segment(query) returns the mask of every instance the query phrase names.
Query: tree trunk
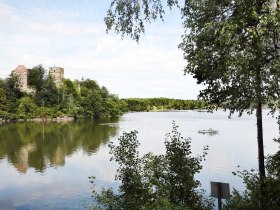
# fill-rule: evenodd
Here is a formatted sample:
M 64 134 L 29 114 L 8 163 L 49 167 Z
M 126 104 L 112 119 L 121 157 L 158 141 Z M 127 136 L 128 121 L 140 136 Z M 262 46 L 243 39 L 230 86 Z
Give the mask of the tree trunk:
M 265 172 L 264 157 L 264 153 L 263 138 L 263 134 L 262 117 L 262 103 L 258 101 L 256 113 L 257 121 L 257 131 L 258 147 L 258 151 L 259 167 L 259 171 L 260 179 L 264 179 L 265 177 Z
M 266 210 L 266 202 L 265 177 L 266 177 L 265 173 L 264 154 L 263 135 L 262 115 L 262 109 L 261 90 L 261 84 L 260 71 L 257 71 L 256 80 L 256 93 L 257 97 L 256 104 L 256 109 L 257 127 L 257 131 L 258 151 L 258 161 L 259 167 L 260 187 L 261 196 L 260 200 L 261 204 L 261 208 L 264 210 Z

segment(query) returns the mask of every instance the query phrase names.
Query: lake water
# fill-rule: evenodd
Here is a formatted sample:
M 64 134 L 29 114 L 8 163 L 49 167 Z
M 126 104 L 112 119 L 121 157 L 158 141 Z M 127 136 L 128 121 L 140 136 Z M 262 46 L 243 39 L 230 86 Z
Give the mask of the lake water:
M 90 120 L 80 120 L 68 123 L 43 123 L 21 122 L 4 124 L 0 125 L 0 210 L 29 209 L 84 209 L 85 203 L 90 203 L 90 186 L 88 177 L 94 175 L 96 179 L 97 186 L 116 186 L 114 175 L 117 167 L 115 163 L 109 161 L 110 157 L 107 145 L 109 141 L 117 142 L 117 138 L 125 131 L 137 130 L 140 143 L 140 153 L 144 154 L 150 151 L 158 155 L 165 151 L 164 144 L 165 134 L 171 131 L 173 119 L 179 127 L 178 129 L 184 137 L 191 137 L 193 155 L 201 154 L 204 145 L 209 145 L 209 152 L 202 171 L 196 177 L 202 182 L 202 186 L 209 194 L 210 188 L 210 181 L 217 181 L 229 183 L 231 188 L 244 189 L 242 180 L 232 175 L 232 171 L 236 171 L 238 165 L 245 169 L 257 168 L 257 146 L 255 117 L 246 115 L 239 118 L 233 115 L 232 119 L 228 119 L 228 114 L 222 111 L 211 113 L 192 111 L 181 111 L 177 112 L 160 112 L 128 113 L 117 119 L 101 122 Z M 264 136 L 265 154 L 272 154 L 278 149 L 278 145 L 271 140 L 279 135 L 276 119 L 264 114 Z M 204 135 L 197 131 L 210 128 L 220 131 L 217 135 Z

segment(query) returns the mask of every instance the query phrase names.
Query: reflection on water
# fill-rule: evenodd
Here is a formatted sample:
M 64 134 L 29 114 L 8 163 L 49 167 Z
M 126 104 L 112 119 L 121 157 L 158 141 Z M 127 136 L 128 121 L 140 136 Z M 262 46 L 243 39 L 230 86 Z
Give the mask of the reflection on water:
M 107 141 L 117 142 L 117 138 L 124 131 L 137 130 L 140 143 L 140 155 L 150 152 L 161 154 L 165 152 L 164 141 L 166 134 L 171 131 L 173 119 L 179 127 L 178 131 L 185 137 L 191 137 L 193 155 L 200 154 L 204 145 L 209 145 L 209 151 L 200 174 L 196 175 L 206 192 L 210 193 L 210 181 L 230 183 L 230 188 L 243 189 L 242 180 L 232 175 L 232 171 L 236 171 L 238 165 L 245 169 L 257 168 L 257 149 L 255 117 L 245 115 L 241 118 L 235 117 L 228 119 L 228 114 L 221 111 L 211 113 L 191 111 L 183 112 L 156 112 L 130 113 L 123 115 L 120 119 L 98 122 L 91 120 L 83 120 L 66 123 L 40 123 L 28 122 L 0 124 L 0 209 L 22 210 L 61 209 L 81 210 L 85 208 L 80 203 L 84 200 L 90 201 L 90 187 L 88 176 L 96 176 L 96 186 L 114 187 L 118 185 L 113 181 L 117 165 L 109 161 L 110 156 Z M 273 154 L 279 147 L 271 140 L 279 135 L 276 120 L 265 114 L 263 118 L 264 126 L 264 136 L 265 154 Z M 211 127 L 219 132 L 217 136 L 201 135 L 198 131 Z
M 39 172 L 44 172 L 49 167 L 63 166 L 65 163 L 65 157 L 70 155 L 77 150 L 81 149 L 89 155 L 95 153 L 99 146 L 107 142 L 109 138 L 116 135 L 118 127 L 116 126 L 112 126 L 108 123 L 99 124 L 98 122 L 91 120 L 85 121 L 80 121 L 65 123 L 41 123 L 31 122 L 11 123 L 0 126 L 0 160 L 6 158 L 9 160 L 20 173 L 26 173 L 29 168 L 33 168 Z

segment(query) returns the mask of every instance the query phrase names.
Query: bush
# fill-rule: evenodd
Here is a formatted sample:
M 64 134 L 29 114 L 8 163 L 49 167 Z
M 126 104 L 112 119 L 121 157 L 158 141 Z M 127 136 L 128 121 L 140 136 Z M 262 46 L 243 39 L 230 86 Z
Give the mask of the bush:
M 268 156 L 266 162 L 266 166 L 267 174 L 265 180 L 265 190 L 266 194 L 263 205 L 261 202 L 260 180 L 259 178 L 258 171 L 252 170 L 250 171 L 244 170 L 233 174 L 237 175 L 242 178 L 244 183 L 246 187 L 245 191 L 241 193 L 234 189 L 231 199 L 225 204 L 224 209 L 227 210 L 252 209 L 257 210 L 270 209 L 268 210 L 280 209 L 280 153 L 279 151 L 273 155 Z M 276 140 L 279 144 L 280 140 Z
M 115 179 L 122 182 L 116 194 L 112 189 L 103 188 L 100 193 L 96 191 L 94 185 L 94 177 L 90 177 L 93 184 L 93 194 L 94 202 L 93 209 L 174 209 L 208 210 L 213 208 L 213 201 L 204 195 L 204 191 L 198 189 L 201 185 L 199 181 L 194 178 L 194 175 L 202 169 L 201 163 L 204 159 L 208 149 L 207 145 L 203 150 L 203 155 L 195 157 L 191 156 L 191 138 L 184 139 L 177 130 L 177 126 L 173 122 L 173 129 L 171 133 L 167 135 L 165 142 L 166 152 L 164 155 L 155 155 L 149 153 L 140 158 L 138 150 L 139 142 L 137 138 L 137 131 L 133 131 L 129 133 L 124 133 L 119 139 L 119 145 L 117 146 L 110 143 L 110 152 L 113 156 L 113 158 L 119 165 Z
M 18 117 L 16 114 L 5 112 L 7 111 L 1 111 L 0 109 L 0 118 L 4 119 L 2 120 L 8 120 L 15 121 L 19 118 Z

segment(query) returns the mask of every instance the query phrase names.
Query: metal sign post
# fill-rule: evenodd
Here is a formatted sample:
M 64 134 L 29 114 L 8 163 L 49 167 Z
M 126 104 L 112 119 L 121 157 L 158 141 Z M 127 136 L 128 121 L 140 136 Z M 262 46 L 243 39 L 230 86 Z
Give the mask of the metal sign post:
M 222 199 L 230 199 L 230 190 L 229 185 L 228 183 L 214 182 L 210 182 L 211 188 L 211 196 L 214 197 L 218 198 L 218 210 L 221 210 L 222 208 Z

